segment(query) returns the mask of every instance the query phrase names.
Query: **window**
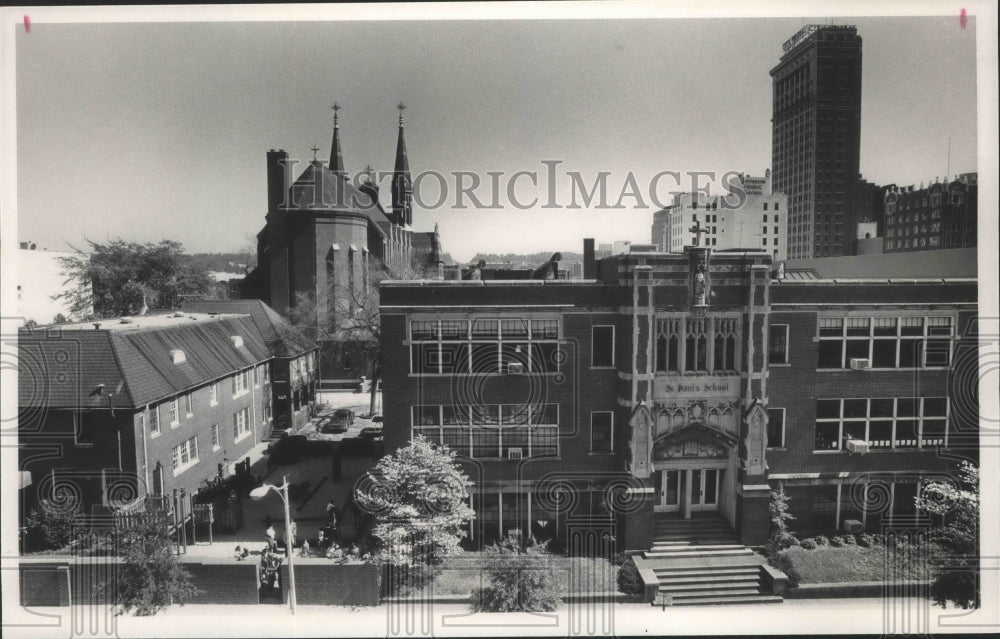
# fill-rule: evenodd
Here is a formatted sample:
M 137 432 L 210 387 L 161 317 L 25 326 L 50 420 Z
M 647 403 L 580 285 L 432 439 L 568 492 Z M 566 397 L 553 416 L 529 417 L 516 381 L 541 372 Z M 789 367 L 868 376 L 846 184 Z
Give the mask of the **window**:
M 232 379 L 233 391 L 233 396 L 234 398 L 248 392 L 248 377 L 244 371 L 240 371 L 235 374 Z M 292 366 L 292 370 L 294 371 L 295 366 Z
M 785 408 L 767 408 L 768 421 L 767 428 L 767 448 L 784 448 L 784 424 Z
M 613 412 L 591 412 L 591 452 L 613 452 Z
M 186 417 L 193 417 L 193 391 L 185 395 L 185 401 Z
M 765 202 L 763 204 L 763 210 L 768 210 L 768 204 L 769 203 Z M 766 217 L 765 220 L 766 222 Z
M 737 318 L 714 318 L 714 371 L 736 372 L 737 326 Z
M 562 359 L 559 346 L 559 319 L 529 319 L 515 318 L 503 319 L 483 318 L 470 320 L 414 320 L 410 322 L 411 374 L 448 374 L 489 373 L 516 374 L 524 372 L 557 373 Z
M 215 451 L 220 448 L 219 424 L 213 424 L 211 428 L 211 438 L 212 450 Z
M 273 417 L 272 412 L 271 403 L 269 399 L 265 399 L 265 400 L 262 404 L 262 423 L 266 424 L 267 422 L 271 421 Z
M 474 406 L 432 405 L 411 406 L 412 436 L 422 436 L 433 442 L 448 447 L 466 458 L 503 460 L 556 455 L 558 451 L 558 404 L 491 404 Z
M 816 416 L 815 450 L 846 450 L 846 440 L 866 441 L 871 449 L 902 449 L 947 446 L 948 398 L 921 398 L 822 399 L 816 402 Z
M 872 368 L 901 368 L 946 367 L 950 364 L 953 317 L 872 317 L 820 318 L 818 369 L 849 368 L 851 359 L 869 359 Z
M 591 366 L 596 367 L 610 367 L 614 365 L 614 326 L 592 326 L 592 343 Z
M 179 424 L 178 411 L 179 413 L 178 399 L 174 397 L 168 404 L 168 421 L 171 427 L 172 428 L 176 428 Z
M 245 407 L 233 415 L 234 441 L 236 442 L 240 441 L 245 437 L 250 434 L 250 424 L 249 407 Z
M 708 324 L 708 318 L 689 318 L 686 323 L 687 327 L 685 350 L 685 370 L 690 371 L 707 372 Z
M 262 374 L 264 386 L 270 384 L 270 380 L 269 365 L 264 365 L 262 368 Z
M 769 326 L 768 347 L 768 364 L 788 364 L 788 332 L 789 326 L 784 324 L 774 324 Z
M 657 372 L 681 372 L 679 350 L 680 352 L 681 318 L 661 318 L 657 320 L 656 353 L 655 367 Z
M 151 435 L 160 435 L 160 429 L 159 406 L 154 404 L 151 408 L 150 419 L 150 431 Z
M 209 388 L 210 398 L 210 406 L 214 406 L 218 405 L 218 383 L 216 382 L 211 384 Z
M 186 470 L 198 462 L 198 455 L 197 436 L 192 438 L 180 444 L 172 449 L 172 464 L 173 472 L 175 476 Z
M 259 388 L 261 385 L 261 366 L 256 366 L 253 370 L 254 386 Z

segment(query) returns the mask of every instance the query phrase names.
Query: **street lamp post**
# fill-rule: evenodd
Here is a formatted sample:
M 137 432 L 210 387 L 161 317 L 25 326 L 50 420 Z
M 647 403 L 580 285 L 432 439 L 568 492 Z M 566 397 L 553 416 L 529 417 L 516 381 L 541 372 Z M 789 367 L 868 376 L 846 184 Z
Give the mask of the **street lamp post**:
M 288 493 L 289 486 L 287 476 L 283 476 L 283 484 L 279 486 L 264 484 L 250 491 L 250 496 L 255 502 L 266 496 L 269 491 L 274 490 L 282 499 L 284 504 L 286 547 L 286 553 L 288 558 L 289 578 L 289 601 L 291 613 L 295 614 L 296 604 L 296 596 L 293 551 L 293 544 L 294 538 L 291 531 L 290 503 Z

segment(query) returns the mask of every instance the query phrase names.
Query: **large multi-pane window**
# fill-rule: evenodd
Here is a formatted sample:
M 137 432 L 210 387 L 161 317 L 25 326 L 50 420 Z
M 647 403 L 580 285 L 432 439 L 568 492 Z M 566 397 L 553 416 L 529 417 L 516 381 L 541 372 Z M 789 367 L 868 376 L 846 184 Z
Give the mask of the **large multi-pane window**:
M 954 333 L 953 318 L 948 316 L 926 317 L 918 316 L 888 317 L 821 317 L 819 325 L 819 348 L 818 369 L 838 369 L 851 367 L 851 360 L 860 359 L 868 360 L 872 368 L 900 368 L 947 367 L 950 363 L 952 337 Z
M 948 399 L 941 397 L 921 398 L 891 398 L 825 399 L 817 400 L 816 411 L 815 450 L 845 450 L 847 440 L 866 441 L 871 449 L 901 449 L 948 446 Z
M 159 405 L 152 405 L 150 413 L 150 433 L 157 436 L 160 432 L 160 426 Z
M 449 447 L 465 457 L 475 458 L 512 459 L 556 455 L 558 451 L 558 404 L 490 404 L 473 406 L 453 405 L 416 405 L 411 408 L 413 436 L 421 435 L 433 442 Z
M 175 475 L 178 474 L 198 462 L 198 453 L 197 436 L 192 438 L 180 444 L 172 449 L 172 467 Z
M 246 369 L 248 370 L 238 372 L 232 379 L 233 391 L 233 396 L 235 397 L 247 392 L 250 388 L 252 369 Z
M 740 366 L 739 347 L 740 327 L 739 318 L 723 316 L 701 317 L 673 316 L 657 318 L 655 340 L 655 371 L 660 372 L 737 372 Z
M 420 374 L 519 373 L 556 373 L 562 358 L 559 345 L 559 319 L 502 318 L 479 318 L 470 320 L 413 320 L 410 324 L 411 372 Z
M 178 399 L 174 398 L 168 402 L 168 422 L 172 428 L 176 428 L 179 423 L 178 412 L 179 414 Z

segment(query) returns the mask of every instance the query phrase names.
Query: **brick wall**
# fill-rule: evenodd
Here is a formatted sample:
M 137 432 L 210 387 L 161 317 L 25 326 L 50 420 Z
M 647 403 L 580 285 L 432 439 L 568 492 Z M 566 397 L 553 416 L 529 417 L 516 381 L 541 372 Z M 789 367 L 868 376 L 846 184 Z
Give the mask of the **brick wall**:
M 98 587 L 104 583 L 113 583 L 118 561 L 113 558 L 54 559 L 22 560 L 19 567 L 21 587 L 20 600 L 22 606 L 68 606 L 71 587 L 73 605 L 102 605 L 108 600 L 98 594 Z M 326 562 L 309 563 L 296 563 L 297 602 L 303 604 L 340 605 L 379 605 L 379 568 L 375 565 L 336 565 Z M 251 559 L 241 562 L 229 559 L 194 560 L 182 558 L 181 563 L 191 575 L 193 583 L 203 592 L 192 603 L 202 604 L 245 605 L 258 603 L 256 572 L 259 564 Z M 282 564 L 282 583 L 287 583 L 287 564 Z

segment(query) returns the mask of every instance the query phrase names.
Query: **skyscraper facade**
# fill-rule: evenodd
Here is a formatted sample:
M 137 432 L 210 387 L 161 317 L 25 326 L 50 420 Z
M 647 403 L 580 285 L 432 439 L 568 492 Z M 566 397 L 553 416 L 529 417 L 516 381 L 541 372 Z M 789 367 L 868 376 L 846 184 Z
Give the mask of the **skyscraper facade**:
M 855 223 L 851 201 L 853 185 L 859 175 L 862 40 L 853 25 L 807 25 L 785 42 L 779 63 L 770 72 L 773 81 L 772 152 L 774 190 L 789 195 L 788 255 L 790 259 L 845 255 L 850 253 L 852 233 Z

